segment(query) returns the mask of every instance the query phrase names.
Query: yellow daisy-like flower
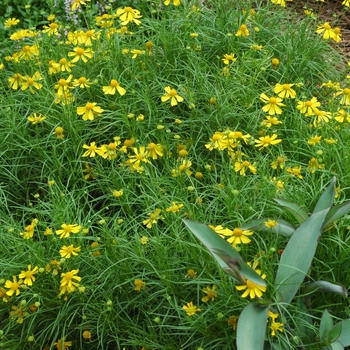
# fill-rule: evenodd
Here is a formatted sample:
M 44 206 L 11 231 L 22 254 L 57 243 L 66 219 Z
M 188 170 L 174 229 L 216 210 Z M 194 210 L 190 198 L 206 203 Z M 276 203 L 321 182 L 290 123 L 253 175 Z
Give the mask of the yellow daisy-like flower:
M 17 90 L 22 82 L 23 80 L 23 76 L 19 73 L 15 73 L 13 77 L 8 78 L 9 84 L 12 89 Z
M 20 290 L 19 289 L 23 283 L 23 280 L 21 279 L 20 278 L 17 282 L 17 277 L 15 276 L 13 276 L 13 281 L 9 280 L 6 280 L 5 285 L 4 287 L 8 289 L 6 292 L 6 295 L 11 296 L 14 294 L 17 296 L 20 294 Z
M 114 79 L 112 79 L 109 86 L 103 86 L 102 89 L 105 95 L 110 94 L 110 95 L 114 95 L 116 92 L 117 91 L 122 97 L 126 92 L 126 90 L 120 86 L 118 81 Z
M 315 115 L 315 111 L 321 104 L 317 99 L 316 97 L 312 97 L 311 100 L 305 101 L 306 102 L 300 101 L 298 101 L 297 108 L 301 113 L 305 114 L 305 116 L 310 116 Z
M 53 23 L 49 23 L 47 26 L 43 26 L 44 29 L 42 31 L 43 33 L 47 33 L 49 35 L 47 36 L 51 36 L 55 35 L 55 36 L 59 35 L 59 34 L 58 30 L 59 26 L 57 23 L 51 22 Z
M 176 213 L 180 211 L 180 209 L 185 205 L 181 203 L 177 204 L 176 202 L 172 202 L 172 205 L 170 207 L 166 208 L 166 212 L 171 212 Z
M 64 258 L 69 259 L 72 255 L 77 256 L 81 249 L 81 247 L 74 247 L 73 244 L 72 245 L 66 246 L 62 246 L 62 247 L 59 252 L 62 258 Z
M 287 167 L 287 172 L 292 175 L 292 176 L 297 177 L 300 179 L 304 178 L 303 177 L 301 174 L 302 167 L 300 166 L 296 166 L 288 168 Z
M 216 288 L 217 288 L 214 284 L 212 287 L 208 286 L 204 288 L 203 289 L 202 291 L 206 294 L 201 300 L 204 302 L 210 301 L 208 300 L 214 301 L 217 296 Z
M 148 153 L 149 157 L 150 157 L 154 160 L 158 159 L 159 157 L 163 157 L 164 153 L 163 152 L 163 146 L 159 144 L 156 144 L 152 142 L 150 144 L 149 142 L 147 149 L 148 149 Z
M 291 88 L 295 85 L 293 84 L 281 84 L 277 83 L 273 91 L 281 98 L 295 98 L 296 96 L 296 92 Z
M 72 341 L 65 341 L 65 339 L 58 339 L 58 341 L 53 344 L 55 345 L 57 350 L 70 350 L 67 348 L 72 346 Z
M 334 38 L 335 35 L 333 30 L 329 23 L 330 22 L 324 22 L 326 23 L 317 26 L 316 34 L 323 34 L 323 38 L 326 39 Z
M 71 7 L 71 10 L 74 11 L 79 7 L 82 5 L 86 5 L 86 2 L 84 1 L 86 1 L 90 2 L 91 0 L 73 0 Z
M 77 107 L 77 113 L 78 115 L 82 115 L 82 119 L 85 120 L 94 120 L 95 115 L 103 113 L 104 110 L 100 107 L 96 105 L 98 104 L 95 102 L 87 102 L 85 106 Z
M 267 228 L 271 228 L 275 227 L 278 223 L 277 221 L 270 219 L 268 221 L 264 222 L 264 224 Z
M 222 59 L 223 63 L 227 65 L 231 63 L 232 62 L 234 62 L 238 59 L 236 58 L 234 53 L 230 53 L 232 54 L 224 54 L 224 57 Z
M 267 126 L 265 127 L 269 128 L 274 125 L 282 124 L 284 122 L 280 121 L 277 117 L 272 117 L 270 115 L 266 116 L 266 119 L 261 122 L 262 127 L 263 126 Z
M 16 25 L 20 22 L 20 20 L 15 18 L 8 18 L 4 23 L 4 27 L 7 28 L 9 28 Z
M 189 316 L 193 316 L 196 312 L 200 312 L 202 310 L 194 305 L 193 306 L 193 302 L 189 302 L 191 303 L 188 303 L 182 307 L 186 312 L 187 315 Z
M 269 97 L 265 94 L 264 93 L 260 95 L 260 100 L 265 103 L 267 103 L 266 105 L 262 107 L 262 110 L 270 115 L 281 114 L 282 112 L 281 106 L 285 106 L 286 105 L 282 103 L 282 99 L 278 97 Z
M 85 78 L 87 77 L 82 76 L 82 77 L 73 80 L 72 85 L 75 87 L 85 88 L 89 88 L 92 83 L 91 84 L 90 79 Z
M 30 93 L 34 93 L 33 87 L 34 88 L 38 90 L 41 89 L 43 85 L 40 83 L 38 82 L 41 81 L 43 79 L 41 75 L 37 70 L 33 75 L 32 77 L 28 76 L 23 76 L 23 82 L 21 88 L 22 92 L 23 91 L 29 88 L 29 90 L 32 92 Z
M 252 299 L 256 297 L 260 298 L 262 295 L 262 293 L 266 291 L 266 287 L 264 286 L 259 285 L 247 279 L 246 278 L 246 282 L 244 285 L 236 286 L 236 289 L 240 291 L 245 290 L 245 291 L 242 295 L 243 299 L 244 298 L 248 296 Z M 252 267 L 256 272 L 258 274 L 264 279 L 266 278 L 266 274 L 261 275 L 262 271 L 258 269 L 256 269 L 259 263 L 255 260 Z M 247 264 L 251 265 L 250 263 Z
M 60 288 L 60 292 L 59 297 L 63 294 L 68 294 L 72 292 L 78 287 L 79 287 L 79 282 L 80 282 L 82 278 L 76 275 L 79 271 L 79 269 L 75 269 L 77 270 L 73 270 L 66 273 L 62 273 L 61 275 Z M 74 281 L 79 281 L 77 282 Z
M 271 332 L 272 337 L 273 336 L 276 336 L 276 331 L 278 331 L 283 332 L 283 328 L 284 324 L 279 322 L 274 322 L 274 320 L 270 326 Z
M 130 7 L 124 7 L 122 10 L 121 8 L 117 10 L 116 14 L 119 18 L 121 21 L 121 25 L 125 26 L 126 25 L 130 23 L 135 23 L 136 25 L 140 25 L 141 23 L 142 22 L 138 19 L 142 17 L 142 16 L 139 11 Z
M 68 55 L 70 57 L 74 57 L 71 62 L 73 62 L 73 63 L 78 61 L 81 60 L 85 63 L 90 59 L 93 57 L 93 52 L 91 48 L 87 48 L 75 47 L 73 50 L 73 52 L 69 52 Z
M 61 227 L 63 229 L 57 230 L 56 229 L 56 234 L 60 236 L 60 239 L 64 238 L 68 238 L 72 232 L 73 233 L 75 234 L 77 233 L 81 230 L 81 226 L 77 224 L 62 224 Z
M 249 230 L 243 230 L 239 228 L 235 228 L 231 231 L 230 229 L 230 232 L 226 231 L 221 231 L 221 234 L 225 236 L 232 236 L 226 240 L 229 242 L 233 247 L 235 247 L 239 244 L 247 244 L 252 241 L 246 236 L 254 235 L 253 234 L 253 232 Z
M 43 122 L 46 118 L 46 116 L 44 116 L 41 114 L 33 113 L 33 115 L 28 117 L 27 119 L 33 124 L 37 124 Z
M 238 36 L 242 36 L 244 37 L 249 36 L 249 31 L 247 25 L 243 24 L 242 24 L 239 29 L 236 33 L 235 35 Z
M 178 104 L 178 102 L 183 102 L 184 98 L 179 95 L 175 89 L 171 89 L 170 86 L 168 86 L 163 89 L 166 91 L 166 94 L 161 97 L 161 101 L 164 102 L 168 101 L 170 98 L 171 102 L 171 106 L 174 106 Z
M 181 164 L 179 165 L 177 169 L 172 169 L 172 175 L 173 177 L 177 177 L 181 175 L 186 174 L 189 176 L 191 176 L 192 172 L 190 169 L 191 165 L 192 167 L 192 162 L 189 160 L 182 160 Z
M 180 4 L 180 0 L 173 0 L 174 7 L 175 6 L 179 6 Z M 165 0 L 164 3 L 165 6 L 168 6 L 170 4 L 171 0 Z
M 256 143 L 255 147 L 258 147 L 260 151 L 261 150 L 264 148 L 268 147 L 270 145 L 275 145 L 283 141 L 281 140 L 283 139 L 277 139 L 278 135 L 277 134 L 273 134 L 272 136 L 267 135 L 259 138 L 259 140 L 254 140 L 255 144 Z
M 22 279 L 23 279 L 23 283 L 29 286 L 32 286 L 34 281 L 35 281 L 35 276 L 33 275 L 38 273 L 38 266 L 37 266 L 32 269 L 30 264 L 29 266 L 28 264 L 28 270 L 26 271 L 21 271 L 20 275 L 19 273 L 19 278 Z
M 249 161 L 245 160 L 243 161 L 236 161 L 234 165 L 234 171 L 237 172 L 242 176 L 246 176 L 246 172 L 248 169 L 252 172 L 250 173 L 256 174 L 257 170 L 256 166 L 256 162 L 255 161 L 252 165 Z
M 151 213 L 148 219 L 144 220 L 143 223 L 147 228 L 151 229 L 152 227 L 152 225 L 156 224 L 158 220 L 160 220 L 164 219 L 163 216 L 160 215 L 162 209 L 156 208 L 155 212 Z
M 340 104 L 350 105 L 350 88 L 344 88 L 344 89 L 334 94 L 335 97 L 339 96 L 343 96 L 342 97 L 340 101 Z

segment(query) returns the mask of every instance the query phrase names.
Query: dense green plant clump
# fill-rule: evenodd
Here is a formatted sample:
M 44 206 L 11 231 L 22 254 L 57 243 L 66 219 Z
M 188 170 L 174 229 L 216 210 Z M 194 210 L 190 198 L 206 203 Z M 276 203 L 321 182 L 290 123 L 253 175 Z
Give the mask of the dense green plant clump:
M 299 220 L 275 206 L 274 198 L 296 202 L 307 219 L 325 187 L 336 174 L 337 182 L 332 198 L 337 205 L 350 197 L 349 126 L 350 89 L 347 84 L 346 63 L 326 40 L 338 41 L 339 31 L 308 16 L 297 21 L 292 13 L 265 1 L 132 1 L 57 1 L 50 1 L 39 11 L 34 0 L 28 8 L 14 1 L 0 28 L 5 43 L 0 58 L 1 151 L 0 172 L 1 219 L 0 269 L 0 349 L 236 349 L 236 323 L 248 299 L 268 301 L 274 311 L 269 312 L 265 341 L 274 348 L 296 348 L 302 338 L 305 344 L 318 344 L 331 327 L 323 327 L 323 337 L 310 335 L 323 319 L 333 323 L 325 308 L 337 319 L 349 318 L 350 311 L 344 298 L 346 288 L 336 295 L 302 288 L 284 311 L 273 306 L 277 288 L 273 283 L 283 251 Z M 343 273 L 349 267 L 348 226 L 346 217 L 324 228 L 311 268 L 305 276 L 308 281 L 333 281 L 347 286 L 350 278 Z M 235 281 L 221 271 L 183 223 L 182 218 L 204 222 L 248 262 L 244 271 L 254 270 L 264 285 L 246 283 L 244 274 Z M 276 235 L 275 225 L 282 225 L 287 235 Z M 260 218 L 259 229 L 245 224 Z

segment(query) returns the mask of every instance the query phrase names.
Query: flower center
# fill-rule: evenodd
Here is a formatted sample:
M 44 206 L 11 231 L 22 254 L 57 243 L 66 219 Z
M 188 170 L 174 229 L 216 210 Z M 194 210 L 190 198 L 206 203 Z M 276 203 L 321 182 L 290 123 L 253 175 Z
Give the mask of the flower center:
M 170 96 L 173 97 L 177 95 L 177 91 L 175 89 L 171 89 L 169 93 Z
M 235 228 L 233 231 L 233 235 L 237 237 L 241 236 L 242 234 L 243 236 L 243 230 L 242 230 L 239 228 Z
M 117 87 L 119 84 L 116 80 L 112 79 L 110 85 L 112 87 Z
M 271 97 L 269 100 L 270 103 L 272 104 L 276 104 L 277 103 L 277 99 L 275 97 Z
M 76 54 L 80 56 L 84 54 L 84 49 L 82 48 L 77 48 L 76 50 Z
M 88 111 L 89 110 L 93 109 L 94 105 L 92 104 L 94 103 L 88 102 L 85 107 Z

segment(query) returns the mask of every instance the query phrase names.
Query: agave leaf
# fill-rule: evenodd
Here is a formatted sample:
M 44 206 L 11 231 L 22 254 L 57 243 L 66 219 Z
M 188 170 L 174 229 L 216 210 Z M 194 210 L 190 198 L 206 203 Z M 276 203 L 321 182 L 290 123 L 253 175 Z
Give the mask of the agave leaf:
M 333 177 L 330 183 L 326 189 L 321 195 L 315 206 L 313 213 L 324 210 L 331 207 L 336 193 L 335 189 L 336 181 L 336 177 Z
M 245 230 L 250 230 L 273 233 L 279 234 L 286 237 L 290 237 L 293 233 L 295 231 L 295 227 L 292 225 L 287 221 L 280 219 L 272 219 L 277 222 L 276 226 L 272 227 L 268 227 L 264 224 L 270 219 L 266 218 L 263 218 L 259 219 L 253 220 L 247 223 L 242 226 L 240 226 L 240 229 Z
M 341 285 L 320 280 L 309 284 L 305 289 L 304 292 L 307 294 L 319 290 L 323 292 L 330 292 L 336 294 L 343 295 L 341 296 L 347 297 L 347 290 Z
M 326 227 L 343 216 L 349 213 L 350 211 L 350 201 L 347 201 L 340 204 L 332 207 L 327 215 L 323 225 L 323 227 Z
M 332 349 L 333 350 L 344 350 L 344 347 L 340 342 L 336 341 L 334 343 L 333 341 L 330 345 Z
M 341 324 L 341 332 L 338 338 L 337 337 L 337 342 L 341 343 L 344 347 L 349 346 L 350 346 L 350 319 L 346 319 L 344 320 L 339 322 L 335 327 Z
M 281 257 L 276 276 L 275 282 L 277 294 L 283 302 L 289 304 L 295 295 L 304 279 L 306 274 L 310 267 L 315 253 L 323 222 L 330 208 L 313 213 L 306 221 L 297 228 L 289 240 L 287 245 Z
M 320 340 L 323 341 L 327 339 L 328 339 L 329 332 L 330 332 L 333 327 L 333 321 L 331 316 L 327 310 L 324 310 L 324 311 L 321 318 L 320 327 L 320 332 L 319 330 L 320 336 Z
M 237 328 L 237 338 L 236 342 L 237 346 L 237 350 L 246 350 L 250 349 L 259 350 L 263 350 L 264 346 L 264 341 L 267 323 L 268 309 L 267 307 L 263 308 L 256 305 L 255 303 L 251 302 L 244 308 L 238 319 Z
M 305 210 L 297 204 L 291 201 L 280 199 L 274 198 L 275 201 L 283 207 L 285 207 L 288 211 L 292 213 L 297 221 L 301 224 L 308 219 L 309 216 Z
M 235 279 L 238 283 L 245 283 L 243 276 L 248 279 L 257 284 L 265 287 L 266 283 L 261 276 L 256 273 L 241 257 L 237 251 L 227 242 L 208 226 L 199 222 L 186 219 L 183 219 L 183 221 L 190 231 L 198 238 L 214 257 L 221 267 Z
M 331 343 L 336 341 L 339 337 L 342 331 L 342 323 L 338 323 L 330 330 L 329 335 L 329 340 Z

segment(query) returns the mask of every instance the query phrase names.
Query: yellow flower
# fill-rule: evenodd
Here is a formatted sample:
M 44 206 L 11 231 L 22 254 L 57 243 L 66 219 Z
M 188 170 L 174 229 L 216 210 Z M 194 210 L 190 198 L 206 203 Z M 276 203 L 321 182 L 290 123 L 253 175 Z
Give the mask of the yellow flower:
M 17 73 L 12 77 L 8 78 L 9 84 L 10 82 L 10 87 L 15 90 L 17 90 L 19 87 L 23 80 L 23 76 L 21 74 Z
M 81 228 L 81 226 L 76 224 L 72 224 L 66 225 L 68 224 L 62 224 L 61 227 L 63 229 L 57 230 L 56 229 L 56 234 L 60 236 L 60 239 L 69 237 L 71 233 L 73 233 L 75 234 L 79 232 Z
M 110 95 L 114 95 L 116 92 L 117 91 L 122 97 L 126 92 L 126 90 L 120 86 L 118 81 L 114 79 L 112 79 L 109 86 L 103 86 L 102 89 L 105 95 L 110 94 Z
M 223 150 L 227 148 L 228 147 L 228 143 L 227 136 L 225 133 L 221 132 L 215 132 L 213 136 L 210 139 L 210 143 L 205 145 L 205 147 L 209 149 L 210 151 L 214 149 Z
M 264 224 L 267 228 L 271 228 L 275 227 L 278 223 L 277 221 L 269 219 L 268 221 L 264 222 Z
M 335 97 L 339 96 L 343 96 L 342 97 L 340 101 L 340 104 L 350 105 L 350 88 L 344 88 L 344 89 L 334 94 Z
M 238 36 L 245 36 L 243 37 L 249 36 L 249 31 L 246 25 L 244 24 L 242 24 L 239 29 L 236 33 L 235 35 Z
M 146 245 L 148 243 L 149 239 L 147 236 L 143 236 L 140 238 L 140 242 L 142 245 Z
M 254 140 L 255 144 L 256 143 L 255 147 L 258 147 L 260 151 L 261 150 L 264 148 L 268 147 L 270 145 L 275 145 L 283 141 L 281 140 L 283 139 L 277 139 L 278 135 L 277 134 L 273 134 L 272 136 L 267 135 L 259 138 L 259 140 Z
M 95 142 L 93 142 L 89 144 L 91 145 L 89 146 L 85 144 L 81 147 L 88 150 L 81 156 L 84 157 L 88 157 L 86 156 L 95 157 L 96 154 L 96 150 L 99 148 L 97 147 Z
M 3 286 L 9 290 L 6 291 L 6 295 L 11 296 L 14 294 L 17 296 L 20 294 L 20 290 L 19 289 L 21 286 L 23 282 L 22 278 L 17 281 L 17 277 L 15 276 L 13 276 L 13 281 L 7 280 L 6 279 L 5 286 Z
M 322 138 L 322 136 L 320 136 L 314 135 L 316 136 L 312 136 L 308 141 L 308 144 L 312 146 L 314 146 L 319 143 L 320 143 L 320 142 Z
M 271 164 L 270 164 L 272 169 L 279 169 L 277 168 L 283 169 L 286 161 L 287 159 L 287 157 L 283 156 L 278 156 L 275 161 L 271 162 Z
M 29 286 L 32 286 L 35 279 L 34 274 L 38 273 L 38 266 L 34 267 L 32 271 L 31 266 L 32 265 L 28 265 L 28 270 L 26 271 L 21 271 L 20 275 L 19 273 L 19 278 L 21 279 L 25 279 L 23 281 L 23 283 Z
M 253 235 L 253 232 L 249 230 L 243 230 L 239 228 L 235 228 L 231 231 L 230 235 L 231 237 L 226 240 L 234 247 L 238 246 L 236 245 L 239 244 L 247 244 L 251 241 L 247 236 Z M 224 235 L 226 236 L 225 232 Z
M 44 116 L 39 113 L 40 114 L 33 113 L 33 115 L 28 117 L 27 119 L 33 124 L 37 124 L 43 122 L 46 118 L 46 116 Z
M 330 25 L 329 22 L 324 22 L 326 23 L 317 26 L 316 34 L 322 34 L 323 32 L 323 38 L 326 39 L 334 38 L 335 35 L 333 30 Z
M 38 90 L 42 88 L 43 85 L 37 81 L 41 81 L 43 79 L 41 75 L 37 70 L 33 75 L 32 77 L 28 76 L 23 76 L 23 82 L 21 88 L 22 92 L 23 91 L 29 88 L 32 94 L 33 93 L 34 93 L 33 87 Z
M 140 25 L 141 23 L 142 22 L 138 19 L 142 17 L 142 16 L 139 11 L 130 7 L 124 7 L 122 10 L 121 8 L 117 10 L 116 14 L 119 18 L 121 21 L 121 25 L 125 26 L 126 25 L 133 22 L 134 23 L 137 25 Z
M 196 273 L 193 269 L 189 269 L 187 272 L 186 276 L 184 277 L 188 279 L 188 278 L 192 278 L 193 279 L 197 277 L 197 271 Z
M 98 104 L 95 102 L 87 102 L 85 106 L 79 107 L 77 107 L 77 113 L 78 115 L 82 115 L 82 119 L 85 120 L 94 120 L 94 116 L 97 114 L 99 114 L 103 113 L 104 110 L 100 107 L 96 105 Z
M 86 1 L 90 2 L 91 0 L 74 0 L 72 1 L 71 10 L 74 11 L 79 7 L 82 5 L 86 5 L 86 2 L 84 1 Z
M 277 118 L 276 117 L 272 117 L 268 115 L 267 117 L 266 115 L 266 119 L 261 122 L 261 125 L 264 126 L 268 127 L 268 128 L 272 126 L 272 125 L 276 125 L 284 123 Z
M 123 191 L 122 189 L 120 190 L 113 190 L 113 193 L 112 193 L 114 197 L 118 198 L 119 197 L 123 196 Z
M 170 207 L 166 208 L 166 212 L 171 212 L 175 213 L 180 211 L 180 209 L 185 205 L 181 203 L 177 204 L 176 202 L 172 202 L 172 205 Z
M 302 167 L 300 166 L 295 166 L 292 168 L 287 168 L 287 172 L 293 176 L 295 176 L 299 178 L 300 179 L 304 178 L 303 177 L 301 174 L 301 171 Z
M 39 56 L 39 46 L 36 44 L 32 46 L 26 45 L 25 45 L 20 52 L 19 51 L 18 57 L 26 60 L 27 59 L 31 59 L 34 57 Z
M 264 286 L 259 285 L 247 279 L 246 278 L 246 282 L 244 285 L 236 286 L 236 289 L 240 291 L 245 290 L 245 291 L 242 295 L 243 299 L 244 298 L 248 296 L 252 299 L 256 297 L 261 297 L 262 293 L 266 291 L 266 287 Z M 265 274 L 261 275 L 261 270 L 257 270 L 256 268 L 259 262 L 255 261 L 254 260 L 253 268 L 263 279 L 267 278 Z
M 140 289 L 145 289 L 146 283 L 147 282 L 145 282 L 140 279 L 137 279 L 135 280 L 134 281 L 135 288 L 133 289 L 139 292 L 142 290 Z
M 217 296 L 216 287 L 214 284 L 212 287 L 208 286 L 203 289 L 202 291 L 206 294 L 201 300 L 204 302 L 210 301 L 208 300 L 214 301 L 214 300 Z
M 147 225 L 145 226 L 150 229 L 152 228 L 152 225 L 156 224 L 158 220 L 160 220 L 164 219 L 163 216 L 160 215 L 161 211 L 161 209 L 157 208 L 156 207 L 155 212 L 154 212 L 150 214 L 149 218 L 143 221 L 143 225 Z
M 130 165 L 130 168 L 137 171 L 140 168 L 141 162 L 146 163 L 151 163 L 148 158 L 149 156 L 145 146 L 140 146 L 138 150 L 135 146 L 133 149 L 134 153 L 134 155 L 129 156 L 129 158 L 126 162 L 125 164 Z
M 246 170 L 248 169 L 254 174 L 256 174 L 257 170 L 255 161 L 252 165 L 249 161 L 245 160 L 243 161 L 236 161 L 234 165 L 234 170 L 235 172 L 239 172 L 240 175 L 245 176 L 246 176 Z
M 292 89 L 292 86 L 294 86 L 294 84 L 281 84 L 277 83 L 273 91 L 280 97 L 283 98 L 294 98 L 296 97 L 296 93 L 295 90 Z
M 60 292 L 59 297 L 63 294 L 68 294 L 72 292 L 78 287 L 79 287 L 79 283 L 78 283 L 80 280 L 81 282 L 81 277 L 77 276 L 77 274 L 79 271 L 79 269 L 75 269 L 77 270 L 73 270 L 66 273 L 61 273 L 60 290 Z M 76 282 L 74 281 L 78 281 L 78 282 Z
M 332 39 L 336 42 L 341 42 L 342 40 L 341 36 L 343 35 L 339 32 L 341 31 L 339 27 L 337 27 L 333 29 L 333 33 L 334 35 Z
M 180 0 L 173 0 L 174 7 L 175 6 L 179 6 L 180 4 Z M 165 6 L 168 6 L 170 4 L 171 0 L 165 0 L 164 3 Z
M 190 168 L 192 164 L 192 162 L 188 160 L 182 160 L 181 164 L 179 165 L 177 169 L 172 169 L 172 176 L 175 177 L 179 176 L 185 173 L 189 176 L 192 174 L 192 171 L 190 171 Z
M 91 83 L 90 80 L 83 76 L 81 77 L 73 80 L 72 85 L 75 87 L 85 88 L 89 88 Z
M 43 33 L 47 33 L 49 35 L 47 36 L 59 35 L 58 31 L 59 25 L 57 23 L 51 22 L 53 23 L 49 23 L 48 26 L 43 26 L 44 30 L 42 30 Z
M 280 63 L 279 59 L 277 58 L 273 58 L 271 61 L 271 63 L 274 69 L 278 68 L 277 67 Z
M 112 160 L 116 158 L 117 156 L 117 148 L 120 143 L 120 140 L 117 138 L 115 141 L 108 144 L 104 144 L 96 150 L 96 153 L 102 157 L 102 158 Z
M 281 114 L 282 112 L 280 106 L 284 106 L 286 105 L 282 103 L 282 99 L 278 97 L 269 97 L 265 94 L 264 93 L 260 95 L 260 100 L 265 103 L 267 103 L 266 105 L 262 107 L 262 110 L 270 115 Z
M 62 127 L 58 126 L 53 133 L 54 134 L 55 134 L 58 139 L 60 139 L 64 137 L 64 129 Z
M 57 91 L 58 96 L 59 95 L 62 95 L 67 92 L 70 90 L 68 89 L 72 89 L 71 82 L 73 75 L 69 75 L 67 79 L 61 78 L 58 82 L 54 87 Z
M 69 52 L 68 55 L 70 57 L 74 57 L 71 62 L 74 62 L 72 63 L 79 61 L 80 59 L 85 63 L 90 59 L 93 57 L 93 52 L 91 48 L 87 48 L 75 47 L 73 50 L 73 52 Z
M 178 104 L 178 102 L 182 102 L 184 100 L 183 97 L 180 96 L 175 89 L 171 89 L 170 86 L 168 86 L 163 89 L 166 91 L 166 94 L 161 97 L 161 101 L 164 102 L 169 101 L 167 100 L 171 99 L 171 106 L 174 106 Z
M 350 122 L 350 116 L 347 112 L 342 109 L 341 109 L 339 110 L 338 110 L 336 115 L 334 119 L 338 122 L 340 123 L 344 123 L 345 119 L 348 122 Z
M 186 312 L 187 315 L 190 316 L 194 315 L 196 312 L 200 312 L 201 310 L 202 309 L 198 308 L 194 305 L 193 306 L 193 302 L 189 302 L 191 303 L 188 303 L 182 307 Z
M 75 247 L 72 245 L 68 245 L 70 246 L 62 246 L 62 247 L 59 252 L 62 258 L 66 258 L 69 259 L 72 255 L 77 256 L 81 249 L 81 247 Z
M 156 144 L 152 142 L 150 143 L 149 143 L 147 148 L 148 150 L 148 155 L 154 160 L 158 159 L 158 158 L 163 156 L 163 146 L 159 144 Z
M 72 62 L 73 61 L 67 61 L 67 59 L 65 58 L 61 58 L 58 62 L 60 71 L 61 71 L 65 72 L 63 71 L 71 72 L 71 68 L 75 66 Z
M 233 53 L 229 54 L 224 54 L 224 57 L 222 59 L 223 63 L 227 65 L 237 60 L 237 58 L 233 57 L 236 55 Z
M 313 157 L 309 162 L 308 165 L 307 171 L 312 173 L 316 173 L 314 172 L 319 169 L 324 169 L 325 167 L 325 165 L 324 164 L 320 164 L 317 159 Z
M 302 101 L 298 101 L 297 109 L 306 116 L 316 115 L 315 114 L 315 110 L 321 105 L 318 101 L 316 97 L 312 97 L 312 99 L 304 102 Z
M 4 27 L 7 28 L 11 28 L 9 27 L 14 26 L 17 25 L 20 21 L 20 20 L 15 18 L 8 18 L 4 23 Z
M 272 337 L 273 336 L 276 336 L 276 332 L 277 330 L 281 332 L 283 332 L 283 325 L 285 324 L 278 322 L 274 322 L 274 320 L 270 326 L 271 332 Z

